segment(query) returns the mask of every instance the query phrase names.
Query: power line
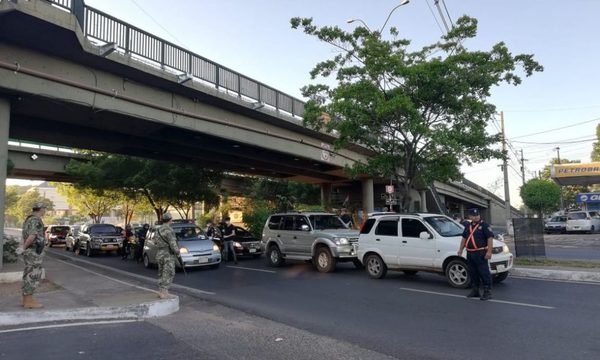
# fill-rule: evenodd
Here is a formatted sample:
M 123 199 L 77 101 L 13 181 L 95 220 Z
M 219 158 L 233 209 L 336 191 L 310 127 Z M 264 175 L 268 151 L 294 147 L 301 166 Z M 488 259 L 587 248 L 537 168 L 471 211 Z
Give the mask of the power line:
M 515 141 L 512 142 L 516 143 L 526 144 L 545 145 L 551 145 L 570 144 L 574 144 L 583 142 L 596 141 L 599 139 L 595 138 L 587 138 L 589 139 L 584 139 L 571 141 L 553 142 L 531 142 Z
M 444 31 L 441 26 L 441 25 L 438 20 L 430 4 L 429 5 L 429 0 L 427 0 L 425 1 L 438 27 L 442 34 L 443 35 L 445 35 Z
M 600 108 L 600 106 L 594 105 L 596 106 L 588 106 L 574 107 L 556 108 L 536 109 L 532 109 L 510 110 L 503 110 L 506 112 L 519 113 L 530 112 L 528 113 L 541 112 L 546 112 L 567 111 L 578 110 L 587 109 L 591 109 Z
M 551 129 L 535 133 L 532 133 L 515 137 L 512 138 L 512 140 L 525 137 L 537 135 L 555 131 L 573 127 L 600 120 L 600 118 L 596 118 L 594 119 L 585 121 L 577 123 L 572 124 L 567 126 Z
M 454 26 L 454 24 L 451 17 L 445 2 L 446 1 L 442 0 L 441 1 L 444 7 L 449 20 L 451 25 L 452 25 L 453 28 Z
M 186 47 L 184 43 L 181 41 L 174 35 L 168 30 L 164 27 L 149 13 L 141 6 L 139 4 L 136 0 L 129 0 L 145 14 L 158 26 L 170 36 L 183 47 Z

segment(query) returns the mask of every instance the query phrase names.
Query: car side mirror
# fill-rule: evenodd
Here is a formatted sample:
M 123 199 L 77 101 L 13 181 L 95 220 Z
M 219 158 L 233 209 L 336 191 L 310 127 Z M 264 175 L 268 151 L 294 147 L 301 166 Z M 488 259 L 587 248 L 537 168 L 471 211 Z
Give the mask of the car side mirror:
M 428 240 L 432 238 L 431 234 L 425 231 L 424 231 L 420 233 L 419 238 L 422 240 Z
M 304 231 L 310 231 L 310 227 L 308 225 L 304 224 L 305 225 L 301 225 L 301 230 Z

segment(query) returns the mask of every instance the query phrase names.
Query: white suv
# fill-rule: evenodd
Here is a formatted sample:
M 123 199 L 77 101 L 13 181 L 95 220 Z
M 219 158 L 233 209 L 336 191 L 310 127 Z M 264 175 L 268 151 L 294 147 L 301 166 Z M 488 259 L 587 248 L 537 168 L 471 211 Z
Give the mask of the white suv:
M 471 284 L 467 269 L 466 250 L 462 256 L 457 255 L 463 231 L 463 227 L 445 215 L 433 214 L 384 214 L 370 217 L 362 226 L 357 247 L 358 259 L 362 262 L 370 276 L 377 279 L 383 278 L 388 270 L 399 270 L 410 276 L 420 271 L 434 272 L 444 274 L 452 287 L 465 288 Z M 490 269 L 495 283 L 505 280 L 513 264 L 513 257 L 507 245 L 500 241 L 494 240 L 493 254 L 490 263 Z
M 593 233 L 600 230 L 600 217 L 598 213 L 594 211 L 576 211 L 567 213 L 566 232 L 577 232 L 581 231 L 584 232 Z

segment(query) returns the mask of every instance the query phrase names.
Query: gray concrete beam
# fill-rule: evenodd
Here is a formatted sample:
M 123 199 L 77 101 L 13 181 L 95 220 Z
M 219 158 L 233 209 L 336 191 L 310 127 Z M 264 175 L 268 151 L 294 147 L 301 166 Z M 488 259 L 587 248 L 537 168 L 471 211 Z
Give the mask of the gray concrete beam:
M 6 99 L 0 97 L 0 186 L 0 229 L 4 229 L 5 215 L 5 192 L 7 172 L 8 154 L 8 145 L 10 121 L 10 102 Z M 4 236 L 0 236 L 0 270 L 3 266 L 3 254 Z

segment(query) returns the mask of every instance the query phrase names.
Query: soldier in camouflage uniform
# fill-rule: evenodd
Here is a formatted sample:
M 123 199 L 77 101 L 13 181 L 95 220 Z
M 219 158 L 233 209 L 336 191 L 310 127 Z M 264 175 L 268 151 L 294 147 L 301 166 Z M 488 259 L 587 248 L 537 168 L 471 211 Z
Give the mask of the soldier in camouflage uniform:
M 22 227 L 23 245 L 23 257 L 25 266 L 22 279 L 23 279 L 22 288 L 23 301 L 22 303 L 23 307 L 32 309 L 44 307 L 33 299 L 33 294 L 40 281 L 42 273 L 42 267 L 44 240 L 44 236 L 43 232 L 44 226 L 42 218 L 45 214 L 46 209 L 46 205 L 42 203 L 37 203 L 32 207 L 33 212 L 26 219 Z
M 170 296 L 168 290 L 171 284 L 175 274 L 175 264 L 176 258 L 179 254 L 179 248 L 177 244 L 175 235 L 171 226 L 172 222 L 172 217 L 169 213 L 165 213 L 162 218 L 163 224 L 157 229 L 157 233 L 155 240 L 157 251 L 156 259 L 158 264 L 158 276 L 159 298 L 164 299 Z

